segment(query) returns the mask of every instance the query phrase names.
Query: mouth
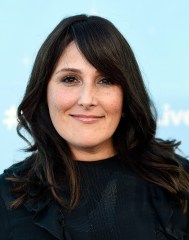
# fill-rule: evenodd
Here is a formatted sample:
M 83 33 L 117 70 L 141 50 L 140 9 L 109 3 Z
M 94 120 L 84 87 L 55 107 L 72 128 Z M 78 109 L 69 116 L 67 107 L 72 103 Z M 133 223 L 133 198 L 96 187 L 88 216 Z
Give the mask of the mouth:
M 103 116 L 91 115 L 75 114 L 71 114 L 70 116 L 74 118 L 74 119 L 84 123 L 93 123 L 98 121 L 102 119 L 103 118 L 105 117 Z

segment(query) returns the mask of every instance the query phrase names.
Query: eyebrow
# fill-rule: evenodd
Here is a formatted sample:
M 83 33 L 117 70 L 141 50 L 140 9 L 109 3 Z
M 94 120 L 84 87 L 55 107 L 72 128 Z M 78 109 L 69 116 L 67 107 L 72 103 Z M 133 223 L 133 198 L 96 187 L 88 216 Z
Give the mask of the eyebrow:
M 60 72 L 72 72 L 81 73 L 81 71 L 79 69 L 75 68 L 63 68 L 59 70 L 54 74 L 58 74 Z

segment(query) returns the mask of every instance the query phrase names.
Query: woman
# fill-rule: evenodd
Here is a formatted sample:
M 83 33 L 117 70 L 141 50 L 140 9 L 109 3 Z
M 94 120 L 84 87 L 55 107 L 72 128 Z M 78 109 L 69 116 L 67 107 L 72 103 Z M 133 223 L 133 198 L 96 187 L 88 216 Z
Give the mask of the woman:
M 2 240 L 39 239 L 52 240 L 56 239 L 75 240 L 96 239 L 141 240 L 189 239 L 188 211 L 189 189 L 189 164 L 186 160 L 175 154 L 175 149 L 179 144 L 174 141 L 164 141 L 155 138 L 156 128 L 155 110 L 145 88 L 140 71 L 131 48 L 125 39 L 112 23 L 105 19 L 95 16 L 77 15 L 62 20 L 44 42 L 36 58 L 24 98 L 18 108 L 18 134 L 29 143 L 27 151 L 31 153 L 27 159 L 9 168 L 1 175 L 0 182 L 1 195 L 0 212 L 1 219 L 0 234 Z M 22 129 L 26 130 L 33 139 L 31 143 L 22 135 Z

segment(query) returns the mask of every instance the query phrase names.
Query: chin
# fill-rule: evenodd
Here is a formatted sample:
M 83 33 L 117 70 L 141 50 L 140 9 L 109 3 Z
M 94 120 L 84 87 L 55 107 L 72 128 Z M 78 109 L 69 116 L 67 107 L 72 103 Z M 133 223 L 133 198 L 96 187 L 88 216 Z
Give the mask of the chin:
M 95 150 L 99 148 L 99 149 L 104 148 L 111 148 L 112 145 L 111 142 L 107 141 L 109 142 L 103 141 L 94 141 L 94 139 L 91 141 L 87 139 L 87 141 L 82 141 L 84 142 L 79 141 L 79 142 L 72 145 L 73 146 L 74 146 L 79 149 L 88 150 Z

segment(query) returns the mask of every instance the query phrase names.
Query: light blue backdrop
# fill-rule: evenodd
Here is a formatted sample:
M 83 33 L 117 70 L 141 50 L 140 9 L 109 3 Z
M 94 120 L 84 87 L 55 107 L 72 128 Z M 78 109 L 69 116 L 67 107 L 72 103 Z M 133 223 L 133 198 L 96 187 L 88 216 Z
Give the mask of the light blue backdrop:
M 46 37 L 62 18 L 70 15 L 83 13 L 100 15 L 109 19 L 118 27 L 130 43 L 135 53 L 142 71 L 144 79 L 158 110 L 159 118 L 158 136 L 171 139 L 175 138 L 182 141 L 181 149 L 185 155 L 189 155 L 189 48 L 189 0 L 141 0 L 118 0 L 114 1 L 106 0 L 83 0 L 77 1 L 51 0 L 5 0 L 0 2 L 0 78 L 1 88 L 0 95 L 0 143 L 1 149 L 0 168 L 0 172 L 11 164 L 21 159 L 25 156 L 20 149 L 26 145 L 17 135 L 15 128 L 16 123 L 15 110 L 21 99 L 28 80 L 34 59 L 39 48 Z

